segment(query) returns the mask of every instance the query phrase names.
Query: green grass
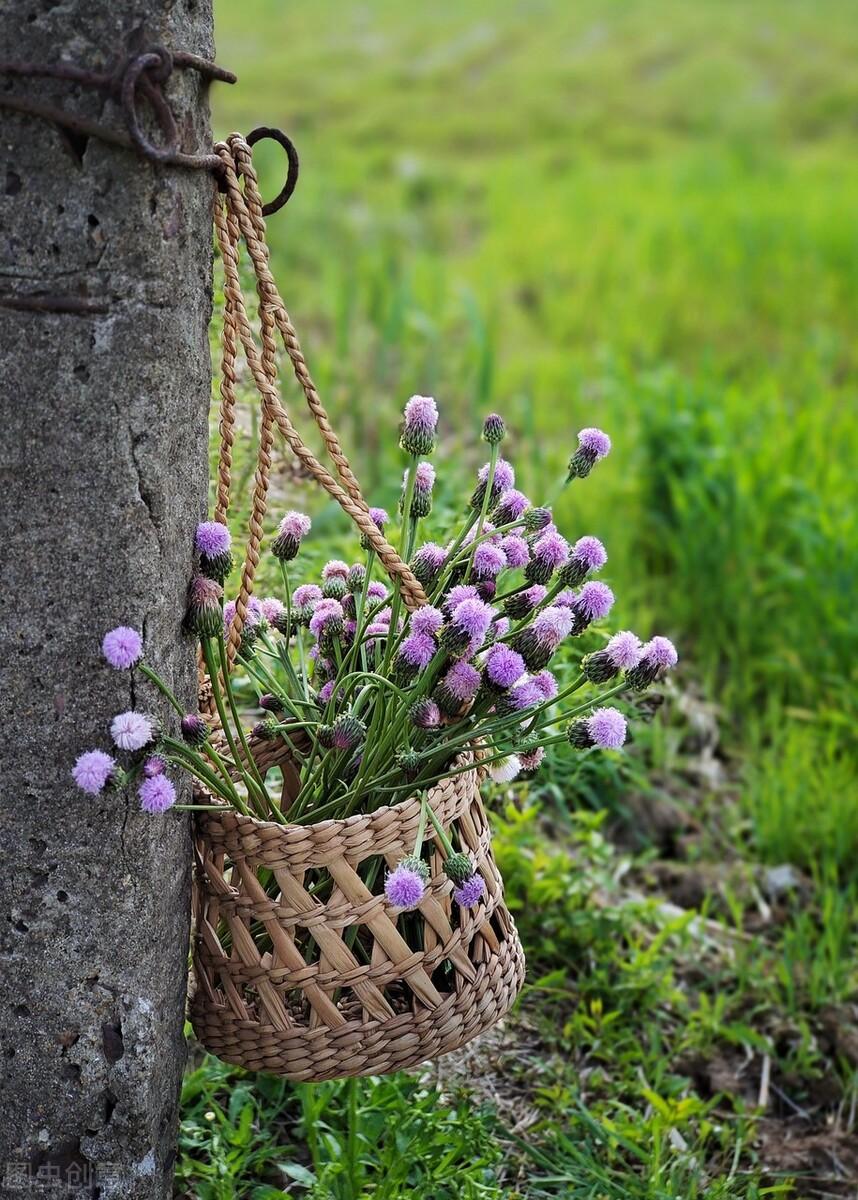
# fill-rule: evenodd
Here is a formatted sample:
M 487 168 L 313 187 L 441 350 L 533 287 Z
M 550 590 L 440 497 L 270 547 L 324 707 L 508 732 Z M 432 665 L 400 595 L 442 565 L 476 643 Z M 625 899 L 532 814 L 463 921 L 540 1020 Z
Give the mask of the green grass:
M 772 1134 L 800 1108 L 814 1130 L 845 1131 L 856 1088 L 854 1047 L 830 1032 L 829 1009 L 843 1025 L 856 994 L 856 646 L 858 246 L 854 218 L 858 33 L 852 0 L 575 0 L 442 0 L 430 5 L 221 1 L 217 6 L 219 60 L 238 71 L 239 85 L 214 91 L 217 130 L 282 124 L 300 149 L 303 177 L 288 208 L 269 222 L 273 264 L 321 392 L 372 502 L 394 508 L 400 465 L 393 434 L 403 400 L 413 392 L 434 393 L 443 411 L 441 514 L 480 463 L 476 429 L 492 407 L 507 415 L 520 486 L 541 496 L 562 471 L 579 426 L 599 423 L 614 435 L 614 454 L 561 501 L 557 519 L 568 533 L 594 532 L 607 543 L 618 627 L 669 634 L 681 648 L 680 697 L 702 696 L 719 714 L 721 782 L 699 773 L 701 729 L 676 696 L 623 757 L 556 755 L 520 803 L 496 819 L 499 854 L 531 963 L 523 1020 L 539 1027 L 539 1047 L 505 1071 L 528 1096 L 531 1124 L 516 1134 L 514 1117 L 398 1077 L 359 1090 L 357 1196 L 473 1196 L 666 1197 L 851 1196 L 858 1183 L 791 1157 Z M 344 1197 L 349 1091 L 340 1084 L 314 1091 L 235 1074 L 209 1060 L 189 1077 L 180 1169 L 188 1196 L 247 1196 Z M 318 539 L 307 561 L 347 551 L 347 529 L 336 507 L 306 495 L 282 469 L 276 478 L 277 504 L 296 497 L 313 511 Z M 664 864 L 704 878 L 699 904 L 673 903 Z M 278 190 L 283 164 L 276 148 L 257 151 L 266 196 Z M 770 896 L 764 864 L 793 866 L 797 887 Z M 437 1160 L 448 1144 L 455 1183 L 419 1174 Z M 764 1113 L 756 1107 L 765 1060 L 776 1088 Z M 674 825 L 665 836 L 652 815 L 667 804 Z M 246 484 L 253 464 L 241 448 L 236 465 Z M 293 385 L 285 399 L 307 431 Z M 832 1143 L 847 1173 L 854 1158 Z M 399 1181 L 403 1159 L 418 1175 Z

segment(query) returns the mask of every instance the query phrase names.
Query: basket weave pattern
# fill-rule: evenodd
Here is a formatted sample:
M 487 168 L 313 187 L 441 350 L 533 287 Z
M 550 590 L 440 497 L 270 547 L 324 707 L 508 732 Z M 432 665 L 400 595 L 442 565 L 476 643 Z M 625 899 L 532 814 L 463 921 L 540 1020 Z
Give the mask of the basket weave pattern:
M 403 914 L 390 907 L 383 893 L 384 870 L 412 851 L 421 811 L 418 798 L 365 814 L 303 826 L 268 823 L 230 811 L 197 813 L 197 859 L 195 972 L 198 986 L 190 1010 L 196 1034 L 209 1051 L 232 1063 L 305 1081 L 391 1072 L 455 1050 L 508 1013 L 524 979 L 524 958 L 514 924 L 504 904 L 501 879 L 495 866 L 476 768 L 447 778 L 428 795 L 441 824 L 469 852 L 486 884 L 486 901 L 471 910 L 460 910 L 451 899 L 452 885 L 442 871 L 443 855 L 427 830 L 431 878 L 418 912 Z M 278 761 L 269 742 L 259 760 L 266 768 Z

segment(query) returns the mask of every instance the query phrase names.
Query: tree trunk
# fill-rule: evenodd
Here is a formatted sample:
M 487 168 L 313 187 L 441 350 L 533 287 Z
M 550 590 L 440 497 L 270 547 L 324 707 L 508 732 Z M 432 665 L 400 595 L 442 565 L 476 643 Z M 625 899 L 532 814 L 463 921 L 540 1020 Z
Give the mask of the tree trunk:
M 64 134 L 40 120 L 0 110 L 0 346 L 4 362 L 0 382 L 0 596 L 0 854 L 0 1195 L 36 1194 L 40 1180 L 50 1195 L 154 1200 L 171 1195 L 180 1079 L 185 1057 L 183 1027 L 188 941 L 190 847 L 187 816 L 142 814 L 134 794 L 90 797 L 75 788 L 68 774 L 78 752 L 95 746 L 108 750 L 111 715 L 132 708 L 164 714 L 164 705 L 139 673 L 111 671 L 99 654 L 103 632 L 120 623 L 145 633 L 147 655 L 191 710 L 195 707 L 194 655 L 181 629 L 195 524 L 205 511 L 213 179 L 207 172 L 154 166 L 127 150 Z M 213 57 L 211 0 L 0 0 L 0 59 L 77 63 L 103 70 L 128 48 L 159 43 Z M 40 97 L 121 129 L 118 108 L 95 92 L 48 80 L 0 80 L 0 88 Z M 188 150 L 210 146 L 207 102 L 198 73 L 176 71 L 167 88 Z

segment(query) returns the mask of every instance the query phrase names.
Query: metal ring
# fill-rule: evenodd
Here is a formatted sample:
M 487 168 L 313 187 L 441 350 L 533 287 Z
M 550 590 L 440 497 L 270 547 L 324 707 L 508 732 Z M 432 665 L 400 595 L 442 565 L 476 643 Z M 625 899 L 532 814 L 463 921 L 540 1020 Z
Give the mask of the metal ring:
M 296 148 L 290 138 L 281 130 L 275 127 L 257 127 L 245 137 L 248 145 L 252 146 L 261 140 L 268 139 L 274 140 L 285 150 L 288 163 L 288 171 L 286 180 L 281 190 L 273 200 L 263 205 L 262 214 L 267 217 L 278 211 L 287 203 L 295 189 L 299 173 L 299 160 Z

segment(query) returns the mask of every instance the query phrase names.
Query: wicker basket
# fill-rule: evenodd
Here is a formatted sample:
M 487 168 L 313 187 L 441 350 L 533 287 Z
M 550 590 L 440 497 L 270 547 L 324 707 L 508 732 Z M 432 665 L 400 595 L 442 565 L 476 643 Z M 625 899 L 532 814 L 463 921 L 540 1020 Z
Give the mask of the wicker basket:
M 494 861 L 476 768 L 448 778 L 428 796 L 441 824 L 470 852 L 486 884 L 486 900 L 474 910 L 462 911 L 451 901 L 451 884 L 442 871 L 443 855 L 426 832 L 432 878 L 418 912 L 403 914 L 391 908 L 383 895 L 384 871 L 413 849 L 421 805 L 416 798 L 365 814 L 303 826 L 263 822 L 229 810 L 196 814 L 197 867 L 195 963 L 196 989 L 190 1012 L 196 1035 L 208 1050 L 231 1063 L 305 1082 L 391 1072 L 455 1050 L 494 1024 L 509 1010 L 523 983 L 524 957 Z M 283 769 L 285 793 L 290 790 L 290 762 L 284 745 L 268 743 L 259 746 L 258 765 Z M 310 894 L 316 884 L 324 900 Z

